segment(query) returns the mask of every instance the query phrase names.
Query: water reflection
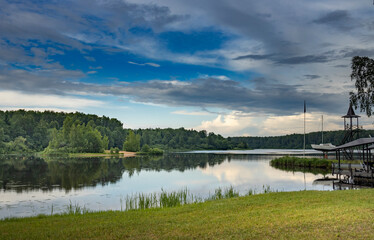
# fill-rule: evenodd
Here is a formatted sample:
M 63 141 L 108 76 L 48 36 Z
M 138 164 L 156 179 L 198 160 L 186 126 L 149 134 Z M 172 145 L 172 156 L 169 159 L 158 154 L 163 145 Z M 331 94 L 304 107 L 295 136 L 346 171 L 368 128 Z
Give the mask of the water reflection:
M 291 168 L 282 166 L 271 166 L 274 168 L 279 169 L 283 171 L 290 172 L 295 173 L 293 172 L 311 173 L 315 175 L 319 174 L 326 175 L 330 174 L 331 172 L 331 170 L 320 168 L 313 168 L 295 167 Z
M 215 167 L 211 167 L 201 170 L 203 174 L 214 176 L 221 185 L 233 185 L 239 190 L 245 191 L 249 188 L 260 190 L 262 186 L 270 185 L 272 189 L 283 191 L 288 191 L 312 189 L 320 189 L 319 187 L 315 188 L 313 186 L 313 182 L 315 179 L 327 175 L 316 172 L 313 172 L 289 170 L 286 171 L 269 166 L 269 159 L 263 158 L 263 160 L 237 161 L 238 160 L 244 160 L 248 158 L 245 156 L 229 163 L 230 162 L 225 162 Z
M 273 190 L 288 191 L 295 191 L 307 189 L 320 190 L 331 190 L 331 187 L 312 184 L 315 179 L 324 177 L 323 174 L 288 171 L 274 168 L 269 165 L 269 161 L 279 155 L 231 154 L 182 154 L 176 153 L 158 157 L 108 158 L 50 158 L 11 156 L 0 156 L 0 218 L 16 216 L 28 216 L 40 214 L 51 214 L 52 205 L 54 213 L 63 212 L 67 204 L 73 202 L 92 210 L 121 210 L 120 199 L 128 195 L 141 192 L 145 193 L 160 192 L 162 188 L 167 191 L 179 190 L 186 187 L 196 196 L 206 197 L 219 187 L 227 187 L 231 185 L 242 194 L 250 189 L 259 191 L 265 186 L 270 186 Z
M 68 191 L 75 189 L 79 189 L 88 186 L 105 185 L 119 181 L 122 177 L 123 173 L 127 173 L 130 178 L 136 173 L 138 174 L 142 171 L 160 171 L 164 170 L 168 171 L 177 170 L 182 172 L 189 169 L 194 169 L 198 167 L 203 169 L 207 167 L 222 163 L 226 157 L 222 155 L 194 154 L 170 154 L 160 157 L 154 157 L 148 156 L 125 158 L 105 158 L 101 157 L 85 158 L 73 158 L 51 157 L 44 158 L 32 156 L 27 157 L 23 156 L 0 156 L 0 189 L 5 191 L 10 190 L 15 190 L 20 193 L 23 191 L 39 189 L 46 191 L 56 188 Z
M 1 189 L 6 190 L 15 190 L 19 192 L 30 190 L 40 189 L 44 191 L 50 190 L 54 188 L 59 188 L 68 191 L 72 189 L 78 189 L 85 186 L 94 186 L 98 184 L 104 185 L 108 182 L 113 182 L 118 181 L 121 177 L 121 163 L 116 159 L 111 159 L 91 158 L 87 159 L 67 158 L 57 158 L 53 159 L 49 158 L 30 157 L 6 156 L 1 159 L 0 166 L 0 175 Z

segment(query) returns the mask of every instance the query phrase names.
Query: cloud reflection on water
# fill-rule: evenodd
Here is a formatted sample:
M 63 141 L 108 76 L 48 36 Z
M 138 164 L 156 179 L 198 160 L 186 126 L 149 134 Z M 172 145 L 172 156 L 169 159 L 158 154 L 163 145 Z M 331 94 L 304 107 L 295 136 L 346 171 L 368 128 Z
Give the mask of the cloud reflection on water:
M 248 188 L 256 188 L 261 187 L 264 185 L 268 185 L 279 190 L 289 189 L 293 190 L 296 186 L 306 186 L 307 189 L 317 189 L 312 184 L 314 180 L 323 176 L 321 175 L 315 175 L 311 173 L 291 172 L 284 171 L 271 167 L 268 161 L 256 161 L 252 160 L 248 161 L 239 161 L 234 158 L 230 162 L 226 161 L 219 165 L 213 166 L 209 166 L 205 169 L 201 169 L 201 172 L 206 175 L 213 176 L 223 185 L 241 186 L 244 187 L 244 184 Z M 281 185 L 281 189 L 275 188 Z

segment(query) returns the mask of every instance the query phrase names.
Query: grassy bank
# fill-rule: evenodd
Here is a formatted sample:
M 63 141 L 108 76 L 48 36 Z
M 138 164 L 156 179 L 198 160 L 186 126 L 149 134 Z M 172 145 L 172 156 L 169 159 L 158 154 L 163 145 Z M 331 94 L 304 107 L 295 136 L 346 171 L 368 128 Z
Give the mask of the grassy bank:
M 0 222 L 0 239 L 373 239 L 374 219 L 374 189 L 358 190 L 323 192 L 312 191 L 271 193 L 211 201 L 169 208 L 108 212 L 89 213 L 81 215 L 67 215 L 4 220 Z

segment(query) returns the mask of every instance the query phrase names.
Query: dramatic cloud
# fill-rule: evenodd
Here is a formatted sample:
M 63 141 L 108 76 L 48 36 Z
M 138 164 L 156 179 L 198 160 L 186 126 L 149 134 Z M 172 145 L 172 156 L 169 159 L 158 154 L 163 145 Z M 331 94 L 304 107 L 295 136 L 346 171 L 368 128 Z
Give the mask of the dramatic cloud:
M 372 6 L 370 2 L 344 0 L 339 1 L 307 0 L 276 1 L 204 0 L 177 1 L 163 0 L 116 0 L 20 1 L 0 0 L 0 88 L 3 93 L 0 97 L 0 101 L 10 108 L 9 99 L 15 99 L 15 93 L 20 94 L 18 106 L 34 108 L 41 107 L 62 108 L 61 102 L 72 108 L 83 108 L 102 103 L 103 95 L 108 105 L 118 104 L 121 108 L 136 102 L 140 110 L 143 105 L 153 109 L 157 115 L 158 106 L 168 106 L 172 117 L 194 116 L 205 120 L 200 125 L 210 129 L 228 129 L 225 134 L 254 133 L 248 128 L 256 128 L 258 134 L 283 133 L 277 130 L 257 123 L 271 122 L 272 118 L 283 117 L 280 121 L 291 122 L 303 109 L 303 101 L 307 101 L 308 111 L 340 115 L 345 110 L 348 103 L 348 92 L 355 88 L 350 79 L 350 60 L 355 55 L 374 57 Z M 31 101 L 34 96 L 54 104 L 46 105 L 37 100 L 29 106 L 26 101 Z M 79 105 L 72 105 L 68 99 L 76 100 Z M 212 119 L 212 112 L 218 113 Z M 269 129 L 263 133 L 259 129 Z
M 255 88 L 249 88 L 244 86 L 239 82 L 231 80 L 224 80 L 211 78 L 207 79 L 196 79 L 190 82 L 172 81 L 156 81 L 128 83 L 125 85 L 102 85 L 65 81 L 61 82 L 51 76 L 57 75 L 72 74 L 72 73 L 58 72 L 48 73 L 42 78 L 33 76 L 24 71 L 18 70 L 16 71 L 7 71 L 5 75 L 0 72 L 0 88 L 21 91 L 26 91 L 32 93 L 58 94 L 63 95 L 74 93 L 83 93 L 95 95 L 101 94 L 131 97 L 134 101 L 144 103 L 160 104 L 170 106 L 190 106 L 206 108 L 221 108 L 231 110 L 237 110 L 245 112 L 254 112 L 271 113 L 279 115 L 293 114 L 301 111 L 303 101 L 306 100 L 310 109 L 330 111 L 334 112 L 341 107 L 345 105 L 344 96 L 337 94 L 328 94 L 317 92 L 309 92 L 298 89 L 300 86 L 267 83 L 265 79 L 256 79 L 253 83 Z M 79 76 L 81 73 L 73 73 Z
M 0 47 L 5 51 L 8 47 L 18 49 L 11 51 L 10 57 L 14 60 L 23 62 L 22 57 L 28 59 L 28 46 L 40 47 L 41 44 L 54 44 L 58 51 L 69 49 L 92 50 L 92 44 L 115 47 L 136 51 L 140 43 L 146 39 L 133 34 L 130 30 L 138 27 L 145 28 L 149 28 L 156 32 L 160 31 L 170 24 L 186 17 L 171 14 L 169 8 L 164 6 L 134 4 L 123 1 L 90 1 L 86 0 L 55 2 L 51 3 L 47 1 L 37 3 L 17 1 L 16 2 L 1 0 L 0 4 L 2 7 L 0 11 L 0 29 L 2 33 L 2 41 Z M 83 56 L 86 60 L 94 62 L 96 60 L 91 56 Z M 9 58 L 7 54 L 2 56 Z
M 353 28 L 358 26 L 358 24 L 356 24 L 354 20 L 346 10 L 337 10 L 328 13 L 312 22 L 319 24 L 324 24 L 343 30 L 348 30 L 353 29 Z
M 248 88 L 233 80 L 223 80 L 210 78 L 211 79 L 197 79 L 189 83 L 181 82 L 154 81 L 143 83 L 134 83 L 122 88 L 115 87 L 103 89 L 103 93 L 112 94 L 122 94 L 132 96 L 135 101 L 147 103 L 154 103 L 172 106 L 191 106 L 209 108 L 221 108 L 231 110 L 237 110 L 248 113 L 253 112 L 270 113 L 280 115 L 294 114 L 302 111 L 302 104 L 305 99 L 308 103 L 308 107 L 312 110 L 322 110 L 335 112 L 345 106 L 344 96 L 337 94 L 326 94 L 318 92 L 310 92 L 299 90 L 299 86 L 266 83 L 259 80 L 255 83 L 255 88 Z

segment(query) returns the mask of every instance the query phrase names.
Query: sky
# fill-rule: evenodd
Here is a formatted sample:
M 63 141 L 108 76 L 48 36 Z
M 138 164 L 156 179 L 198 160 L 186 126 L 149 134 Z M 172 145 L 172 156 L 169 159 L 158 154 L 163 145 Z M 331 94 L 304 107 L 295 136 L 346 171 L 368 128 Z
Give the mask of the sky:
M 322 114 L 324 121 L 324 130 L 338 130 L 344 128 L 341 116 L 346 114 L 349 104 L 349 92 L 355 89 L 350 77 L 352 56 L 374 57 L 374 6 L 372 0 L 289 0 L 285 1 L 219 0 L 157 0 L 74 0 L 70 1 L 0 0 L 0 110 L 28 109 L 33 110 L 76 111 L 115 118 L 123 122 L 125 128 L 181 128 L 203 130 L 227 136 L 273 136 L 304 132 L 304 99 L 306 103 L 306 132 L 320 131 Z M 356 113 L 361 115 L 361 124 L 367 129 L 373 129 L 373 120 L 357 109 Z

